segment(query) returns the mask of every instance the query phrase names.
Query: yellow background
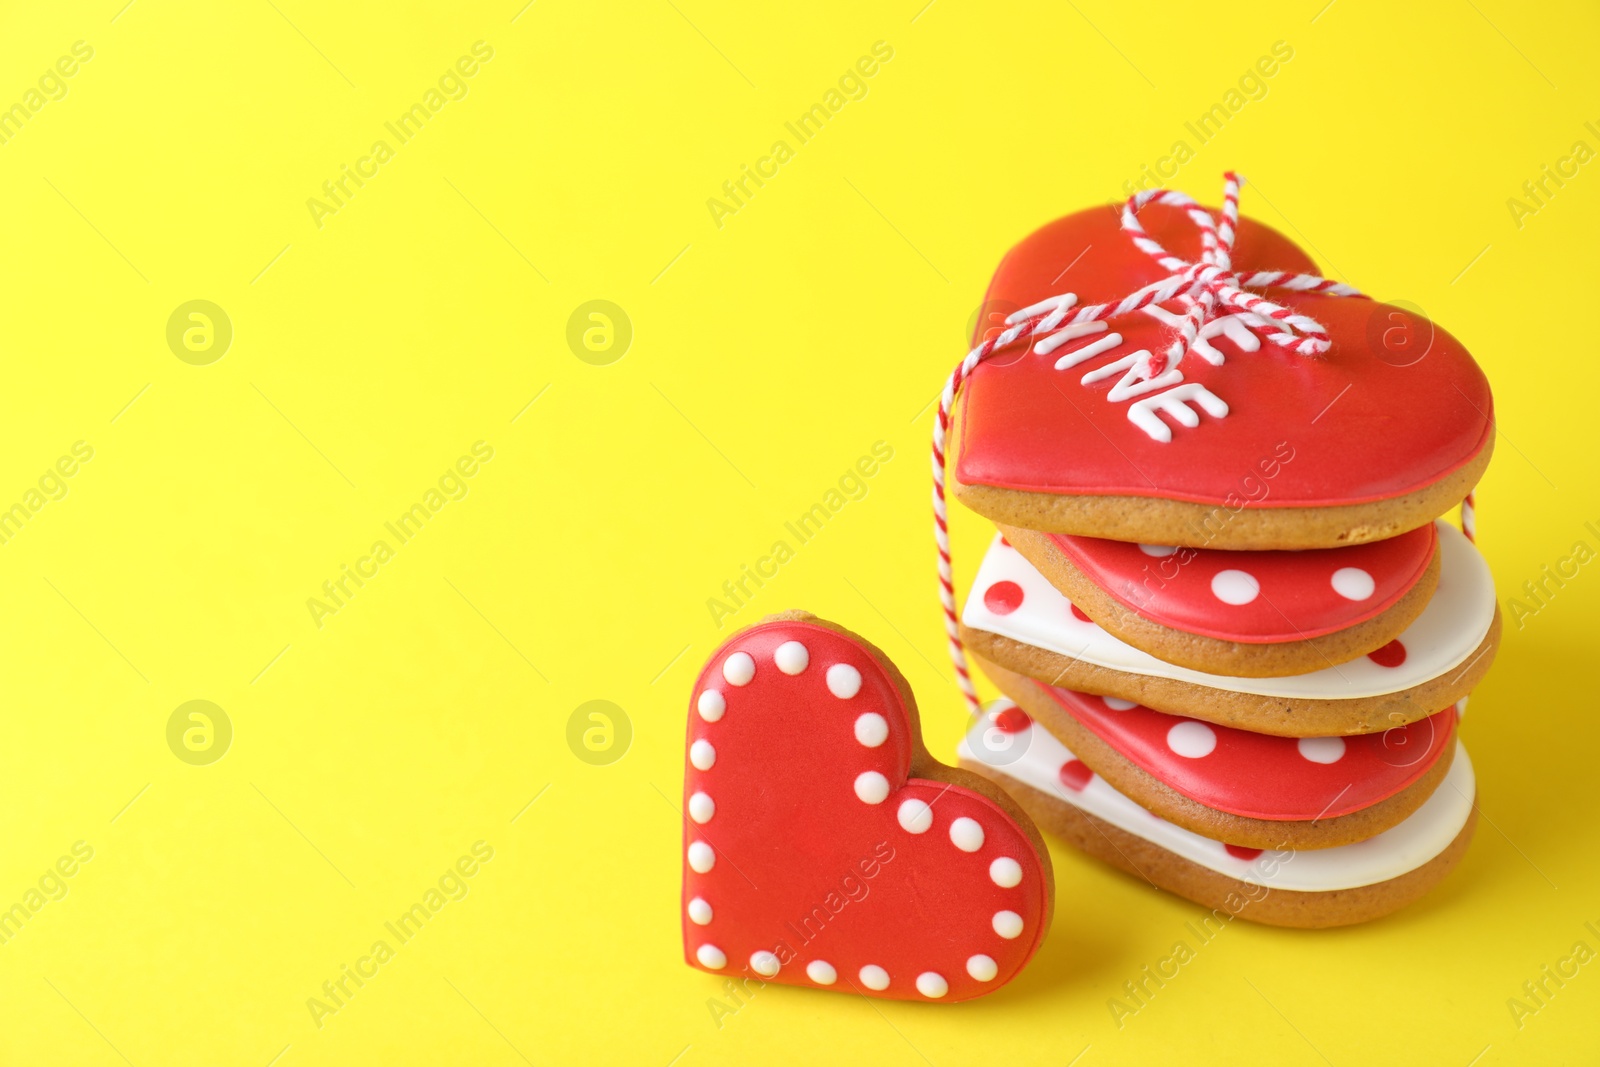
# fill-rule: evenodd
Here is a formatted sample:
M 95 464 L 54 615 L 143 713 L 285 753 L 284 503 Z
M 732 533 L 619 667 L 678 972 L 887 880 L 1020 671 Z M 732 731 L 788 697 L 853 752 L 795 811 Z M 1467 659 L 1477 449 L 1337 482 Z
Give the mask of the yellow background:
M 1480 499 L 1482 542 L 1505 597 L 1596 533 L 1594 266 L 1600 163 L 1590 163 L 1520 228 L 1505 203 L 1600 122 L 1594 9 L 1580 4 L 1307 2 L 1173 7 L 860 0 L 777 9 L 709 0 L 424 4 L 97 2 L 8 6 L 0 21 L 0 103 L 18 100 L 79 39 L 95 55 L 1 149 L 0 507 L 19 500 L 76 440 L 95 453 L 0 551 L 2 664 L 0 907 L 19 900 L 80 839 L 95 853 L 0 951 L 0 1062 L 90 1064 L 556 1063 L 1013 1063 L 1581 1061 L 1596 1054 L 1600 966 L 1591 964 L 1518 1029 L 1505 1002 L 1600 925 L 1592 668 L 1600 609 L 1600 565 L 1591 563 L 1507 639 L 1463 729 L 1480 775 L 1483 821 L 1463 866 L 1432 896 L 1389 921 L 1318 935 L 1233 924 L 1119 1030 L 1105 1002 L 1172 947 L 1201 909 L 1057 849 L 1058 918 L 1032 967 L 1003 993 L 965 1006 L 903 1005 L 772 986 L 716 1026 L 706 1005 L 721 983 L 681 963 L 678 906 L 682 732 L 690 679 L 731 626 L 799 605 L 856 628 L 886 648 L 918 689 L 929 747 L 948 758 L 965 722 L 944 661 L 927 514 L 929 403 L 955 359 L 989 273 L 1007 246 L 1054 215 L 1116 197 L 1280 39 L 1295 53 L 1172 183 L 1211 200 L 1226 166 L 1248 175 L 1242 209 L 1302 240 L 1331 275 L 1423 308 L 1471 347 L 1493 379 L 1502 436 Z M 895 458 L 720 631 L 705 604 L 880 439 Z M 478 840 L 495 850 L 454 900 L 319 1029 L 306 1004 Z M 320 629 L 305 606 L 480 439 L 495 450 L 467 487 Z M 881 39 L 895 54 L 840 113 L 719 229 L 705 205 Z M 480 39 L 494 58 L 320 228 L 306 205 Z M 567 347 L 567 318 L 592 298 L 625 308 L 635 336 L 620 361 L 591 366 Z M 235 337 L 220 361 L 190 366 L 166 345 L 167 318 L 193 298 L 224 308 Z M 219 762 L 189 766 L 167 746 L 168 717 L 194 698 L 221 706 L 235 734 Z M 566 743 L 573 709 L 600 698 L 625 710 L 632 747 L 610 766 L 582 763 Z M 984 524 L 964 513 L 955 520 L 958 575 L 972 575 Z

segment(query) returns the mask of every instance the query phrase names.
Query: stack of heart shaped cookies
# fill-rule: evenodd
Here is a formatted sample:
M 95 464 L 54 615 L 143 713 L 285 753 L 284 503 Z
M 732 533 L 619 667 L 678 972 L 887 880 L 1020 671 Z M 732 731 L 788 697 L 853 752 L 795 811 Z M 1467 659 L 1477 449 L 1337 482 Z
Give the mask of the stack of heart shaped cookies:
M 976 339 L 1002 337 L 947 394 L 951 493 L 998 527 L 959 618 L 959 639 L 1006 697 L 978 721 L 961 746 L 962 764 L 1001 783 L 1044 828 L 1135 876 L 1233 917 L 1316 928 L 1373 919 L 1418 898 L 1462 856 L 1475 825 L 1475 775 L 1457 733 L 1467 695 L 1491 664 L 1501 631 L 1491 574 L 1472 542 L 1471 494 L 1493 451 L 1492 399 L 1486 378 L 1462 345 L 1422 316 L 1323 281 L 1302 249 L 1267 226 L 1219 212 L 1154 199 L 1132 216 L 1095 208 L 1038 230 L 1007 254 L 992 282 Z M 1175 295 L 1120 314 L 1072 314 L 1117 302 L 1176 277 Z M 1462 529 L 1440 520 L 1461 504 Z

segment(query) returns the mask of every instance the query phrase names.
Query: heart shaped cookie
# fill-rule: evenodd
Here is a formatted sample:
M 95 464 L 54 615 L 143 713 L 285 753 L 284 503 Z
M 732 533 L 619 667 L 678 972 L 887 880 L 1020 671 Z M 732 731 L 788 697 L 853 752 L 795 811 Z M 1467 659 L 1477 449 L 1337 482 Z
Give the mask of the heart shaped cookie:
M 1163 354 L 1182 330 L 1187 307 L 1174 299 L 1098 321 L 1073 322 L 1087 305 L 1111 304 L 1175 275 L 1125 230 L 1115 209 L 1095 208 L 1065 217 L 1030 235 L 1008 253 L 992 279 L 985 304 L 1026 315 L 1059 306 L 1061 322 L 985 359 L 967 376 L 957 415 L 953 491 L 964 504 L 997 522 L 1039 530 L 1175 545 L 1275 549 L 1330 547 L 1392 537 L 1441 515 L 1470 493 L 1488 462 L 1495 436 L 1488 382 L 1462 344 L 1430 321 L 1398 307 L 1346 296 L 1263 285 L 1250 290 L 1319 325 L 1330 345 L 1314 356 L 1262 339 L 1261 317 L 1221 306 L 1199 331 L 1195 346 L 1174 366 Z M 1227 276 L 1247 279 L 1255 272 L 1316 272 L 1312 259 L 1286 237 L 1250 219 L 1240 219 Z M 1215 242 L 1183 206 L 1157 200 L 1141 208 L 1136 221 L 1175 260 L 1197 265 Z M 1233 236 L 1224 213 L 1215 234 Z
M 1007 541 L 1096 623 L 1121 640 L 1167 662 L 1213 674 L 1259 677 L 1296 675 L 1340 664 L 1377 650 L 1399 637 L 1421 612 L 1436 589 L 1439 569 L 1436 532 L 1431 523 L 1392 538 L 1345 547 L 1292 552 L 1232 551 L 1132 543 L 999 526 Z
M 1034 824 L 1000 788 L 977 774 L 939 764 L 923 748 L 915 703 L 905 679 L 876 647 L 844 629 L 799 612 L 775 616 L 737 634 L 714 653 L 696 681 L 688 721 L 684 805 L 683 939 L 686 962 L 714 974 L 911 1000 L 965 1000 L 994 991 L 1021 971 L 1044 938 L 1052 912 L 1053 884 L 1048 854 Z

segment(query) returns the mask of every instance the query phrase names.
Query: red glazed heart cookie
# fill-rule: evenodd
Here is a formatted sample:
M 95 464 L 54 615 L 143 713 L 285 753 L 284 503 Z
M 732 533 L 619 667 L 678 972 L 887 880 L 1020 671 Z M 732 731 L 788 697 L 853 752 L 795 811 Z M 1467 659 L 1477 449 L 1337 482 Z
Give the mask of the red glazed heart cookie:
M 688 964 L 715 973 L 906 1000 L 965 1000 L 991 992 L 1021 971 L 1045 936 L 1052 910 L 1053 886 L 1048 854 L 1033 824 L 999 788 L 976 774 L 936 763 L 923 747 L 914 699 L 905 680 L 880 651 L 854 634 L 803 613 L 789 613 L 739 632 L 713 655 L 696 682 L 688 723 L 685 787 L 684 948 Z
M 1117 638 L 1162 660 L 1212 674 L 1253 677 L 1297 675 L 1347 662 L 1390 644 L 1419 616 L 1436 589 L 1439 571 L 1436 533 L 1431 523 L 1390 539 L 1345 547 L 1294 552 L 1231 551 L 1133 543 L 1000 526 L 1008 542 L 1079 609 Z
M 1428 522 L 1466 497 L 1488 463 L 1493 441 L 1492 400 L 1486 379 L 1463 346 L 1437 326 L 1400 309 L 1354 297 L 1347 288 L 1315 278 L 1313 261 L 1286 237 L 1250 219 L 1237 220 L 1237 181 L 1230 176 L 1227 206 L 1213 218 L 1176 193 L 1146 194 L 1136 213 L 1089 209 L 1047 225 L 1010 250 L 993 278 L 985 304 L 1023 309 L 1012 317 L 1022 334 L 992 355 L 968 356 L 955 442 L 954 491 L 965 505 L 999 522 L 1033 529 L 1174 545 L 1273 549 L 1329 547 L 1390 537 Z M 1385 329 L 1397 324 L 1430 341 L 1422 358 L 1385 348 Z M 1177 296 L 1118 314 L 1129 296 L 1168 280 L 1184 284 Z M 1194 344 L 1171 348 L 1187 328 Z
M 1425 802 L 1446 775 L 1455 746 L 1457 710 L 1452 706 L 1425 719 L 1378 734 L 1297 738 L 1266 735 L 1161 713 L 1128 701 L 1052 687 L 980 660 L 983 670 L 1019 708 L 999 729 L 1026 730 L 1025 711 L 1077 754 L 1086 767 L 1156 815 L 1203 836 L 1245 847 L 1311 849 L 1338 847 L 1371 838 L 1400 823 Z

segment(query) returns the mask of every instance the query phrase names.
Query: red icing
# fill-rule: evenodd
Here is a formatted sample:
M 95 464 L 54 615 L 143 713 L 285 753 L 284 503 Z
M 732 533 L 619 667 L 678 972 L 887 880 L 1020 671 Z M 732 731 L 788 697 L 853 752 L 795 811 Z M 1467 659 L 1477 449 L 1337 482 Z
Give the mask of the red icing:
M 1225 844 L 1224 848 L 1228 855 L 1244 861 L 1251 861 L 1262 855 L 1262 849 L 1229 844 Z
M 1071 614 L 1077 619 L 1084 622 L 1092 622 L 1093 620 L 1075 604 L 1069 603 Z
M 1003 710 L 996 715 L 994 721 L 995 726 L 1005 733 L 1019 733 L 1027 729 L 1032 723 L 1031 718 L 1019 707 L 1013 706 Z
M 685 764 L 684 954 L 689 965 L 731 976 L 756 974 L 749 961 L 758 950 L 776 953 L 782 966 L 771 982 L 817 987 L 806 964 L 825 960 L 837 973 L 836 991 L 918 1001 L 917 976 L 932 971 L 949 983 L 945 1001 L 968 999 L 998 988 L 1022 969 L 1043 938 L 1049 909 L 1044 866 L 1029 839 L 999 806 L 980 794 L 947 783 L 908 777 L 915 743 L 907 708 L 892 681 L 862 645 L 828 628 L 804 622 L 773 622 L 742 631 L 715 653 L 696 682 L 689 715 L 687 748 L 704 739 L 715 749 L 715 761 L 707 771 Z M 787 641 L 800 641 L 809 653 L 809 664 L 797 675 L 784 674 L 774 663 L 774 650 Z M 860 691 L 846 700 L 832 694 L 826 680 L 828 668 L 847 663 L 860 674 Z M 932 807 L 932 827 L 918 835 L 900 826 L 897 812 L 908 798 Z M 868 770 L 886 777 L 890 794 L 876 805 L 857 798 L 855 779 Z M 871 711 L 888 723 L 888 738 L 872 748 L 857 740 L 855 721 Z M 977 821 L 984 840 L 975 852 L 962 851 L 952 840 L 952 823 L 960 817 Z M 742 651 L 755 661 L 754 679 L 742 687 L 724 680 L 723 663 Z M 1021 864 L 1021 883 L 1006 889 L 990 878 L 990 865 L 1002 856 Z M 721 692 L 727 706 L 717 721 L 707 722 L 695 708 L 707 688 Z M 699 841 L 715 849 L 715 866 L 699 874 L 687 862 L 690 846 Z M 994 915 L 1005 910 L 1022 916 L 1021 935 L 1005 940 L 994 929 Z M 968 958 L 981 953 L 996 961 L 997 977 L 981 982 L 967 973 Z M 890 985 L 879 993 L 864 986 L 858 972 L 869 964 L 888 971 Z M 689 818 L 698 791 L 711 797 L 716 811 L 703 825 Z M 697 952 L 708 944 L 724 952 L 727 965 L 715 969 L 698 962 Z M 689 903 L 698 898 L 710 905 L 712 921 L 702 926 L 689 918 Z
M 1405 662 L 1407 654 L 1405 647 L 1399 639 L 1395 639 L 1382 647 L 1368 654 L 1368 658 L 1381 666 L 1392 668 L 1401 666 Z
M 1136 544 L 1091 537 L 1051 534 L 1050 540 L 1084 576 L 1124 606 L 1143 617 L 1173 629 L 1241 643 L 1276 643 L 1317 637 L 1355 626 L 1393 607 L 1422 577 L 1435 553 L 1438 535 L 1431 523 L 1391 539 L 1354 546 L 1298 551 L 1231 551 L 1182 548 L 1163 556 L 1152 556 Z M 1213 577 L 1225 570 L 1241 570 L 1258 580 L 1261 590 L 1255 599 L 1242 605 L 1224 603 L 1212 590 Z M 1347 568 L 1361 571 L 1372 581 L 1373 591 L 1364 599 L 1352 599 L 1335 588 L 1334 574 Z M 1340 584 L 1350 593 L 1365 591 L 1358 575 L 1346 574 Z
M 1178 792 L 1208 807 L 1248 818 L 1279 821 L 1304 821 L 1341 816 L 1365 809 L 1397 793 L 1421 778 L 1453 741 L 1457 717 L 1454 707 L 1386 733 L 1300 740 L 1271 736 L 1165 714 L 1140 706 L 1121 711 L 1111 710 L 1101 697 L 1046 686 L 1054 702 L 1123 757 Z M 1172 730 L 1179 725 L 1184 732 L 1203 736 L 1207 730 L 1216 741 L 1208 753 L 1194 758 L 1177 754 L 1168 740 Z M 1341 742 L 1344 750 L 1331 762 L 1315 762 L 1305 752 L 1324 757 L 1338 753 Z
M 1063 764 L 1058 773 L 1059 779 L 1063 785 L 1075 791 L 1081 791 L 1086 787 L 1093 777 L 1093 773 L 1088 766 L 1080 760 L 1072 759 Z
M 1017 583 L 1009 581 L 1001 581 L 993 584 L 983 593 L 983 600 L 987 608 L 996 615 L 1008 615 L 1022 605 L 1023 591 Z
M 1261 508 L 1332 505 L 1392 498 L 1431 485 L 1473 458 L 1490 441 L 1493 407 L 1487 380 L 1460 343 L 1433 324 L 1392 306 L 1366 300 L 1277 290 L 1264 295 L 1322 323 L 1334 343 L 1325 357 L 1308 358 L 1267 343 L 1248 353 L 1221 336 L 1210 342 L 1227 360 L 1217 367 L 1192 352 L 1180 364 L 1185 384 L 1198 383 L 1222 399 L 1231 411 L 1222 419 L 1203 413 L 1192 430 L 1160 416 L 1173 430 L 1171 443 L 1156 442 L 1126 417 L 1131 401 L 1110 402 L 1107 394 L 1120 375 L 1085 386 L 1081 375 L 1141 349 L 1161 351 L 1175 330 L 1140 311 L 1112 321 L 1110 329 L 1125 338 L 1122 346 L 1065 371 L 1054 370 L 1055 360 L 1106 335 L 1092 334 L 1041 357 L 1020 347 L 976 368 L 964 390 L 961 442 L 955 473 L 960 482 L 1046 493 L 1152 497 Z M 1116 211 L 1100 206 L 1045 225 L 1010 251 L 996 272 L 985 302 L 1019 308 L 1070 290 L 1083 305 L 1118 300 L 1166 273 L 1121 232 Z M 1287 238 L 1259 223 L 1243 219 L 1233 257 L 1235 270 L 1318 271 L 1311 259 Z M 1153 237 L 1178 257 L 1200 260 L 1199 232 L 1177 208 L 1151 204 L 1138 216 Z M 1397 323 L 1408 328 L 1405 352 L 1392 347 Z

